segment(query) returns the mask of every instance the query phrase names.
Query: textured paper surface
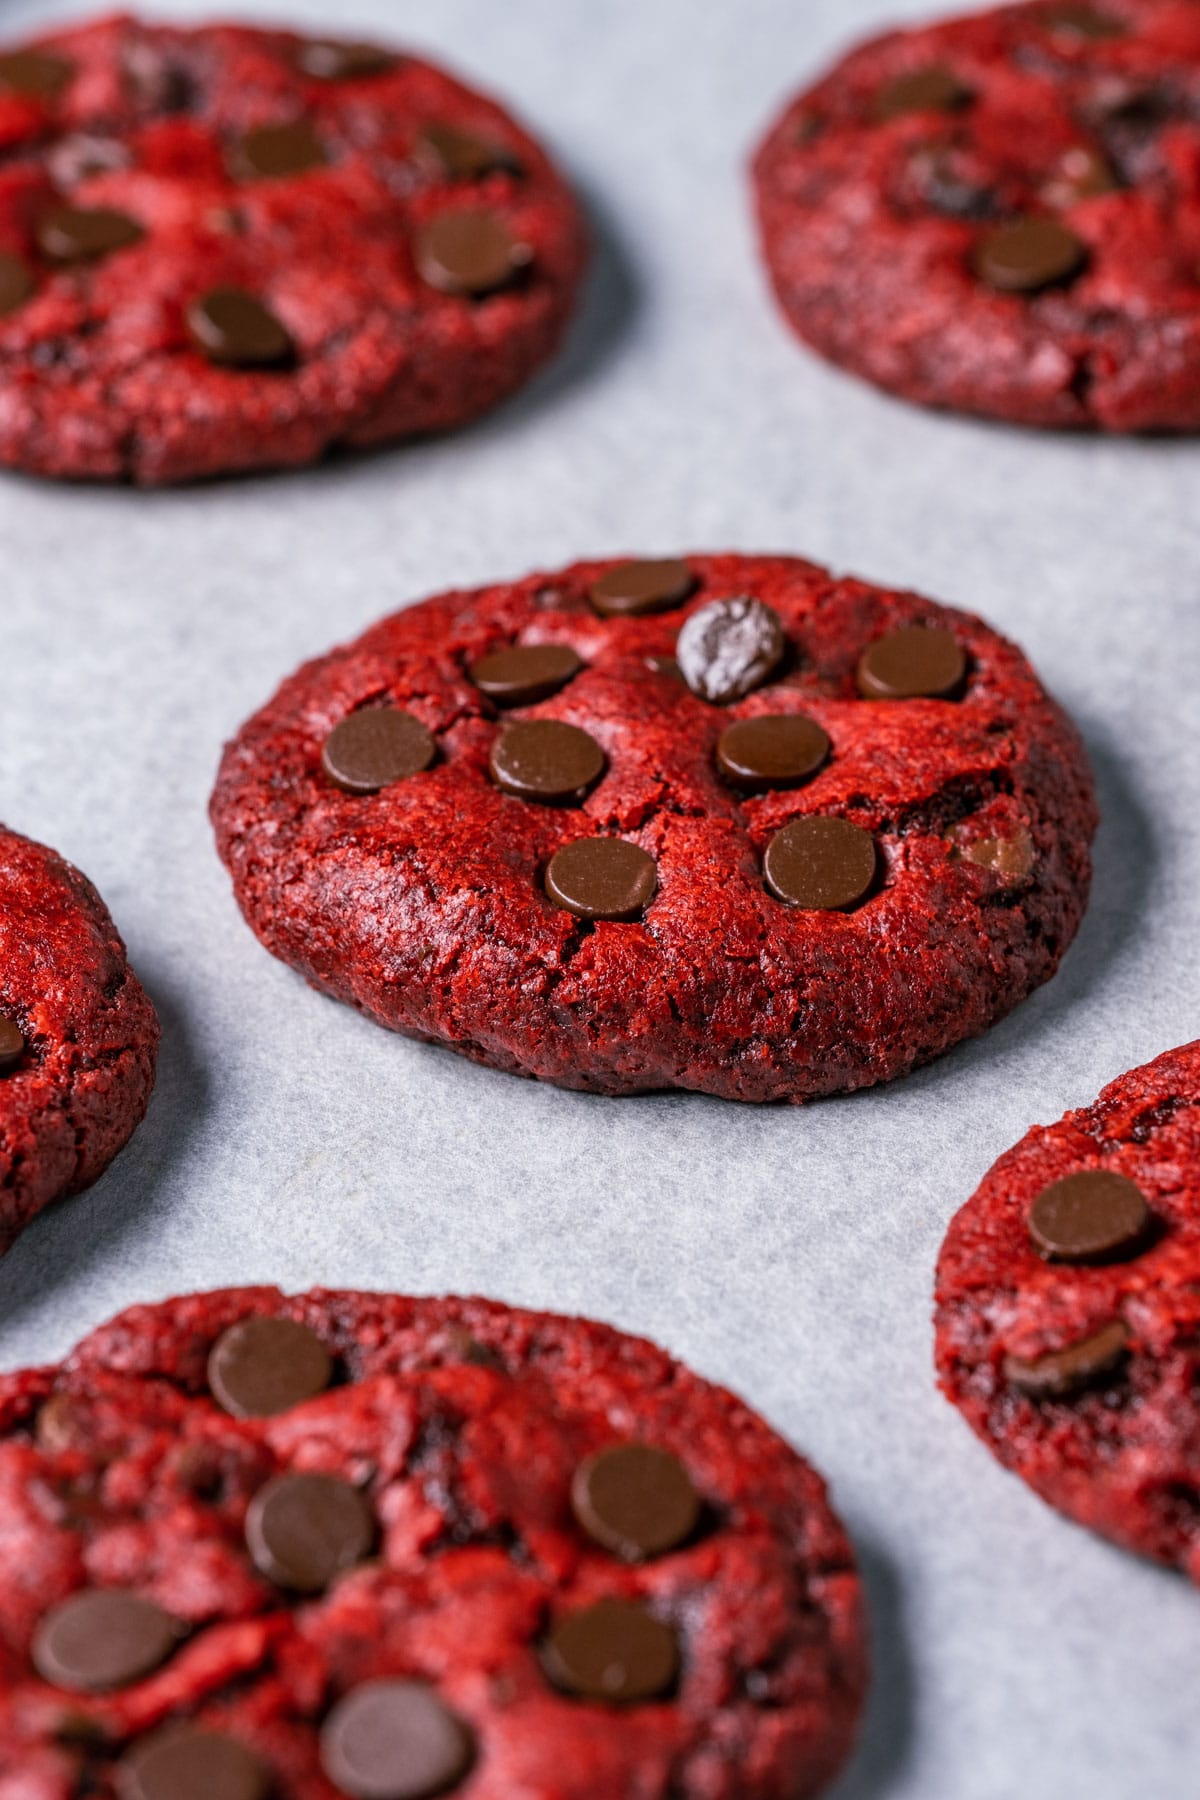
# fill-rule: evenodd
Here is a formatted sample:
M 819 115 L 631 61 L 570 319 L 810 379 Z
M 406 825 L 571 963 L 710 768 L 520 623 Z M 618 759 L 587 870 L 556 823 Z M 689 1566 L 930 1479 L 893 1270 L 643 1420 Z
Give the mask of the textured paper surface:
M 903 0 L 411 0 L 257 0 L 223 10 L 403 37 L 502 93 L 555 145 L 590 201 L 600 245 L 589 299 L 569 352 L 525 397 L 452 439 L 303 474 L 159 495 L 58 488 L 0 478 L 0 816 L 77 860 L 108 898 L 167 1029 L 157 1096 L 135 1145 L 92 1193 L 36 1223 L 0 1267 L 0 1365 L 50 1358 L 125 1303 L 243 1279 L 484 1291 L 513 1302 L 591 1313 L 652 1337 L 749 1398 L 824 1470 L 860 1547 L 870 1590 L 878 1674 L 860 1753 L 836 1800 L 1191 1800 L 1200 1778 L 1200 1594 L 1069 1527 L 1000 1470 L 933 1390 L 929 1320 L 932 1267 L 945 1224 L 999 1151 L 1130 1065 L 1200 1033 L 1197 664 L 1200 648 L 1199 445 L 1076 441 L 924 415 L 829 371 L 792 342 L 773 311 L 757 266 L 746 204 L 745 156 L 787 91 L 858 33 L 923 9 Z M 295 664 L 425 593 L 597 554 L 703 548 L 788 549 L 975 608 L 1022 643 L 1086 732 L 1105 810 L 1092 912 L 1059 978 L 990 1036 L 894 1088 L 800 1110 L 752 1110 L 679 1095 L 615 1103 L 531 1086 L 393 1038 L 313 993 L 259 948 L 235 911 L 204 812 L 221 742 Z M 0 24 L 14 32 L 83 10 L 49 0 L 0 0 Z M 178 0 L 166 16 L 200 18 L 203 0 Z

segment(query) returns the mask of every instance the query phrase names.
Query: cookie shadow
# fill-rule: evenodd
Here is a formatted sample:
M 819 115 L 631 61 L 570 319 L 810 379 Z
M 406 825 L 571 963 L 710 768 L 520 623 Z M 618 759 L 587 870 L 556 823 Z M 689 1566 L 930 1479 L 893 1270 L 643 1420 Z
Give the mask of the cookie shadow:
M 871 1676 L 866 1709 L 860 1729 L 856 1751 L 842 1778 L 832 1789 L 828 1800 L 880 1800 L 904 1773 L 909 1763 L 915 1723 L 915 1690 L 910 1653 L 904 1628 L 902 1594 L 897 1574 L 889 1558 L 872 1542 L 855 1533 L 855 1548 L 866 1593 L 871 1659 Z

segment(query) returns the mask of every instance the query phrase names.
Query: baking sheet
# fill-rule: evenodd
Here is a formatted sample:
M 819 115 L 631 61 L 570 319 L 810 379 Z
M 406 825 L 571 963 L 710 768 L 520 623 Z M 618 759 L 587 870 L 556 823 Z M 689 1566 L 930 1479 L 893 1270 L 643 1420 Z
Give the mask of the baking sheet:
M 1200 559 L 1196 444 L 1088 442 L 921 414 L 825 368 L 793 343 L 774 314 L 755 260 L 743 175 L 747 152 L 786 91 L 857 34 L 925 9 L 903 0 L 512 0 L 235 1 L 224 12 L 404 38 L 501 93 L 555 146 L 590 201 L 599 251 L 585 314 L 565 356 L 513 405 L 461 435 L 307 473 L 156 495 L 60 488 L 0 477 L 0 815 L 78 861 L 107 897 L 167 1028 L 157 1094 L 135 1144 L 93 1192 L 35 1223 L 0 1267 L 0 1366 L 54 1357 L 114 1309 L 175 1291 L 248 1280 L 483 1291 L 516 1303 L 591 1313 L 652 1337 L 749 1399 L 827 1473 L 866 1566 L 877 1677 L 860 1752 L 836 1800 L 1182 1800 L 1198 1789 L 1200 1595 L 1065 1524 L 998 1468 L 932 1388 L 929 1319 L 932 1266 L 946 1222 L 1000 1150 L 1125 1068 L 1200 1032 L 1197 669 Z M 1095 901 L 1059 978 L 988 1037 L 895 1087 L 799 1110 L 754 1110 L 681 1095 L 616 1102 L 539 1088 L 390 1037 L 312 992 L 259 948 L 238 917 L 204 817 L 220 743 L 297 662 L 425 593 L 597 554 L 710 548 L 791 550 L 978 609 L 1022 643 L 1086 732 L 1104 803 Z M 83 12 L 54 0 L 0 0 L 0 25 L 14 33 Z M 175 0 L 163 17 L 201 18 L 205 0 Z

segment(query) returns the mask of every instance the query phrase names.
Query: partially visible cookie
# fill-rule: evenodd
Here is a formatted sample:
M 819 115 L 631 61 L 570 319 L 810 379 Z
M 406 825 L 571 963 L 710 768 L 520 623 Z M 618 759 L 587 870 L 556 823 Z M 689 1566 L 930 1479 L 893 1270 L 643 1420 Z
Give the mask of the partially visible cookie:
M 951 1225 L 940 1258 L 937 1286 L 937 1364 L 942 1388 L 999 1459 L 1068 1516 L 1124 1546 L 1175 1565 L 1200 1582 L 1200 1048 L 1197 1041 L 1116 1079 L 1090 1107 L 1069 1113 L 1053 1127 L 1036 1127 L 997 1163 Z
M 0 826 L 0 1252 L 4 1252 L 33 1216 L 56 1199 L 91 1185 L 123 1147 L 146 1111 L 153 1082 L 160 1027 L 151 1003 L 127 962 L 124 945 L 103 902 L 90 883 L 56 853 Z
M 851 1548 L 818 1476 L 737 1399 L 699 1379 L 652 1345 L 592 1322 L 518 1311 L 487 1302 L 319 1292 L 292 1298 L 261 1288 L 211 1293 L 130 1310 L 85 1340 L 64 1364 L 0 1379 L 0 1588 L 0 1781 L 44 1800 L 166 1800 L 207 1793 L 225 1800 L 409 1800 L 450 1793 L 471 1800 L 805 1800 L 825 1787 L 848 1752 L 866 1681 L 863 1606 Z

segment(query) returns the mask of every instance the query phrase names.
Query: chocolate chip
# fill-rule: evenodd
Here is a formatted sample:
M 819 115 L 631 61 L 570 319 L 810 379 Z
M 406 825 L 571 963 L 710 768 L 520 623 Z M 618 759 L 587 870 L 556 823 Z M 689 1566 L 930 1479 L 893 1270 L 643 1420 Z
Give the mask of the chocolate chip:
M 1064 209 L 1084 200 L 1117 191 L 1121 184 L 1110 164 L 1101 154 L 1083 146 L 1074 146 L 1061 157 L 1058 169 L 1041 190 L 1042 199 L 1050 205 Z
M 18 310 L 34 293 L 36 285 L 34 273 L 24 259 L 12 253 L 0 251 L 0 317 L 8 316 Z
M 633 1443 L 611 1446 L 578 1467 L 572 1486 L 572 1506 L 579 1523 L 596 1542 L 630 1563 L 659 1556 L 685 1543 L 695 1530 L 700 1514 L 700 1500 L 685 1468 L 676 1456 L 650 1445 Z
M 782 901 L 806 910 L 846 910 L 860 902 L 873 886 L 877 872 L 877 850 L 871 834 L 838 817 L 812 816 L 795 820 L 776 834 L 765 852 L 764 873 L 768 888 Z
M 322 753 L 323 768 L 328 778 L 346 793 L 366 796 L 430 768 L 436 754 L 436 742 L 431 732 L 410 713 L 395 707 L 372 707 L 350 714 L 326 738 Z
M 55 1686 L 73 1691 L 100 1693 L 125 1688 L 145 1678 L 167 1660 L 182 1641 L 183 1627 L 159 1606 L 127 1590 L 116 1588 L 83 1591 L 54 1607 L 40 1622 L 31 1647 L 32 1662 L 43 1679 Z
M 989 837 L 960 848 L 954 852 L 954 860 L 965 860 L 996 873 L 1009 880 L 1023 880 L 1031 874 L 1035 860 L 1035 850 L 1032 840 L 1027 833 L 1020 831 L 1009 838 Z
M 267 1768 L 249 1748 L 223 1733 L 186 1726 L 172 1727 L 134 1746 L 122 1760 L 117 1770 L 117 1790 L 123 1800 L 219 1800 L 269 1800 L 275 1786 Z
M 324 1392 L 332 1379 L 333 1361 L 325 1343 L 308 1327 L 292 1320 L 256 1314 L 233 1325 L 218 1338 L 209 1355 L 207 1369 L 210 1390 L 224 1410 L 238 1419 L 275 1416 Z
M 67 58 L 52 51 L 28 49 L 0 54 L 0 86 L 32 98 L 50 100 L 58 96 L 74 76 L 75 64 Z
M 976 245 L 972 259 L 974 270 L 981 280 L 1000 292 L 1032 293 L 1070 280 L 1082 270 L 1088 259 L 1087 246 L 1073 232 L 1056 220 L 1030 215 L 1001 226 L 986 236 Z
M 1004 1362 L 1005 1377 L 1017 1389 L 1033 1398 L 1055 1400 L 1067 1398 L 1096 1384 L 1112 1373 L 1125 1357 L 1129 1346 L 1129 1331 L 1121 1321 L 1113 1321 L 1091 1336 L 1064 1349 L 1033 1360 L 1007 1355 Z
M 521 167 L 511 152 L 495 142 L 452 125 L 431 121 L 420 130 L 415 147 L 417 159 L 436 179 L 474 182 L 497 170 L 516 174 Z
M 610 569 L 592 583 L 588 594 L 594 609 L 603 617 L 640 616 L 674 608 L 683 603 L 695 588 L 696 578 L 685 562 L 675 559 L 627 561 Z
M 13 1021 L 0 1014 L 0 1074 L 7 1074 L 18 1066 L 25 1054 L 26 1042 L 23 1034 Z
M 716 756 L 719 771 L 727 782 L 747 793 L 794 787 L 808 780 L 823 766 L 832 748 L 825 730 L 804 714 L 762 715 L 740 720 L 725 729 L 718 742 Z
M 972 91 L 960 81 L 951 69 L 941 66 L 932 66 L 900 75 L 888 83 L 876 94 L 872 108 L 873 116 L 878 122 L 887 122 L 906 115 L 924 112 L 955 112 L 967 106 L 973 98 Z
M 869 646 L 860 659 L 857 672 L 858 689 L 867 699 L 952 698 L 960 692 L 967 670 L 966 654 L 952 634 L 941 628 L 908 627 L 885 635 Z
M 333 1707 L 321 1731 L 320 1746 L 322 1768 L 339 1792 L 356 1800 L 422 1800 L 445 1793 L 460 1783 L 476 1758 L 474 1739 L 469 1727 L 424 1683 L 395 1679 L 370 1681 L 352 1690 Z
M 1036 1251 L 1048 1261 L 1083 1264 L 1126 1260 L 1136 1255 L 1146 1242 L 1152 1215 L 1140 1188 L 1125 1176 L 1101 1170 L 1086 1170 L 1067 1176 L 1049 1185 L 1038 1195 L 1029 1213 L 1028 1230 Z
M 591 921 L 629 921 L 639 917 L 654 896 L 658 878 L 655 859 L 638 846 L 618 838 L 580 839 L 561 848 L 550 861 L 545 878 L 546 892 L 556 906 Z
M 414 255 L 419 273 L 428 284 L 450 295 L 484 296 L 506 286 L 532 261 L 532 250 L 514 235 L 504 217 L 488 208 L 447 210 L 420 224 L 414 237 Z
M 399 58 L 392 52 L 370 43 L 320 39 L 301 42 L 296 53 L 296 62 L 303 72 L 317 79 L 327 81 L 360 79 L 385 73 L 398 66 Z
M 787 641 L 780 618 L 772 608 L 745 596 L 710 602 L 691 616 L 679 632 L 675 654 L 685 681 L 697 696 L 714 704 L 727 704 L 744 697 L 769 679 L 783 659 Z
M 658 1697 L 671 1690 L 679 1670 L 679 1652 L 674 1633 L 637 1603 L 618 1599 L 607 1599 L 567 1615 L 557 1623 L 543 1649 L 543 1666 L 554 1685 L 578 1697 L 612 1703 L 634 1703 Z
M 544 804 L 579 805 L 604 772 L 607 760 L 599 744 L 584 730 L 555 720 L 530 720 L 512 724 L 495 740 L 490 757 L 491 775 L 498 786 L 510 795 Z
M 244 133 L 230 154 L 233 173 L 243 179 L 288 177 L 328 165 L 329 158 L 324 145 L 310 121 L 296 121 L 259 127 Z
M 129 215 L 113 209 L 61 207 L 46 214 L 38 222 L 35 233 L 39 249 L 48 260 L 62 264 L 74 264 L 96 261 L 140 241 L 145 235 L 143 226 Z
M 1086 5 L 1063 5 L 1048 13 L 1042 15 L 1038 22 L 1047 29 L 1095 41 L 1107 40 L 1126 36 L 1127 28 L 1124 22 Z
M 468 674 L 474 685 L 498 705 L 513 706 L 532 704 L 548 697 L 566 685 L 584 666 L 582 660 L 569 645 L 549 643 L 523 646 L 515 645 L 482 658 L 471 666 Z
M 67 188 L 98 174 L 118 171 L 130 167 L 131 157 L 128 147 L 116 140 L 80 132 L 64 138 L 47 152 L 47 166 L 56 186 Z
M 276 1476 L 253 1497 L 246 1519 L 246 1539 L 253 1561 L 260 1572 L 279 1586 L 302 1594 L 323 1591 L 339 1574 L 355 1566 L 369 1554 L 376 1537 L 375 1519 L 366 1500 L 349 1482 L 325 1474 L 301 1473 Z
M 187 315 L 188 330 L 194 344 L 211 362 L 236 368 L 277 367 L 292 362 L 296 350 L 286 326 L 255 295 L 236 287 L 220 287 L 203 294 L 191 303 Z

